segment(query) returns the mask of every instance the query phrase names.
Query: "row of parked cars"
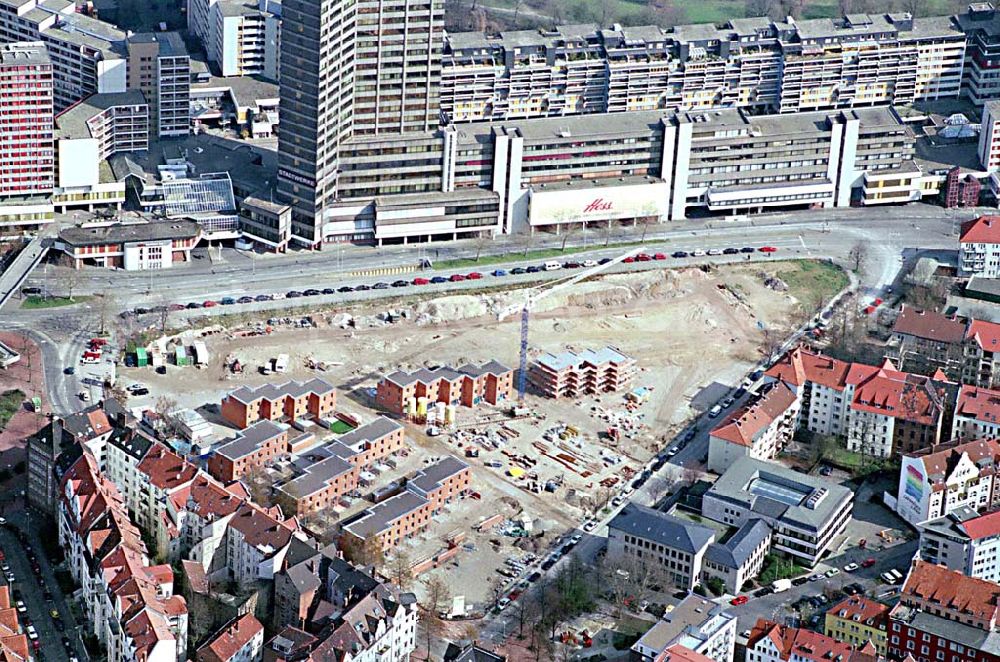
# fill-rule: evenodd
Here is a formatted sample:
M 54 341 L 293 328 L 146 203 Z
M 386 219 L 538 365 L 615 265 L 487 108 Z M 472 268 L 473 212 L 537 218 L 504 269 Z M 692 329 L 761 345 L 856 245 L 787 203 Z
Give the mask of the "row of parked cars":
M 138 307 L 131 311 L 126 311 L 123 316 L 207 308 L 259 302 L 374 290 L 381 290 L 482 279 L 486 276 L 499 277 L 547 272 L 563 269 L 589 268 L 609 263 L 612 258 L 565 262 L 549 261 L 542 264 L 508 269 L 496 269 L 485 273 L 474 271 L 465 274 L 457 273 L 449 276 L 417 277 L 410 279 L 400 279 L 390 282 L 382 281 L 372 284 L 344 285 L 337 288 L 312 288 L 300 291 L 292 290 L 282 294 L 261 294 L 253 296 L 226 297 L 216 300 L 195 301 L 184 304 L 179 303 L 149 307 Z M 675 251 L 670 257 L 681 258 L 761 252 L 770 253 L 779 250 L 771 245 L 758 248 L 749 247 L 685 251 Z M 622 262 L 631 263 L 665 260 L 669 257 L 663 253 L 641 253 L 625 258 Z

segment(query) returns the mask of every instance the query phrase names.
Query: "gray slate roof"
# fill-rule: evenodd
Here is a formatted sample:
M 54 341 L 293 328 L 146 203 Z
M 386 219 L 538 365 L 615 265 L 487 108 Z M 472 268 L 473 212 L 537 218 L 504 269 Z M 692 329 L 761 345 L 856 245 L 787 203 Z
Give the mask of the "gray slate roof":
M 744 565 L 761 542 L 771 535 L 771 528 L 765 521 L 758 519 L 748 520 L 726 543 L 712 543 L 706 552 L 704 559 L 725 567 L 736 569 Z
M 670 548 L 680 550 L 693 555 L 712 543 L 715 534 L 714 530 L 631 502 L 609 523 L 609 527 L 637 537 L 658 543 Z

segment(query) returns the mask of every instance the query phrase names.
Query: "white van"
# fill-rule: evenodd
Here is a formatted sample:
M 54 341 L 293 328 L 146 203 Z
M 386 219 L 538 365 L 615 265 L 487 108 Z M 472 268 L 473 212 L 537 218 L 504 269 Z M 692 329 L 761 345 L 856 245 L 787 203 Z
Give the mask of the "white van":
M 551 271 L 561 269 L 562 267 L 561 263 L 554 261 L 549 261 L 544 264 L 544 271 Z

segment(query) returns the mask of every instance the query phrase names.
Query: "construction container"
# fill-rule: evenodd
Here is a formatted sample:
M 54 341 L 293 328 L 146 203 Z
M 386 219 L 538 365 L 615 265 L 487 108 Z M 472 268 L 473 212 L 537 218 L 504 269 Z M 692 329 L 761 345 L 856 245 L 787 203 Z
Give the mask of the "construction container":
M 427 411 L 428 401 L 427 397 L 422 396 L 417 399 L 417 416 L 420 418 L 425 418 L 427 415 Z
M 136 359 L 136 363 L 137 367 L 147 367 L 149 364 L 149 358 L 145 348 L 141 347 L 136 347 L 135 351 Z
M 410 397 L 407 401 L 406 406 L 405 413 L 411 416 L 415 416 L 417 409 L 416 397 Z
M 175 362 L 177 366 L 185 366 L 189 365 L 189 359 L 186 352 L 185 347 L 178 345 L 175 350 Z
M 455 423 L 456 419 L 457 409 L 455 405 L 446 405 L 444 412 L 444 421 L 446 425 L 450 425 Z

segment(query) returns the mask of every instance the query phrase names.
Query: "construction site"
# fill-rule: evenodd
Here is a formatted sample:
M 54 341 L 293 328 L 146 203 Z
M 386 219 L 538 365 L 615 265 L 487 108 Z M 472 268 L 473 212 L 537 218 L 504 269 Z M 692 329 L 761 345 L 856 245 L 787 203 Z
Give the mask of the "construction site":
M 320 378 L 336 387 L 338 416 L 363 425 L 385 415 L 405 426 L 406 448 L 377 471 L 357 493 L 309 524 L 329 528 L 371 507 L 379 491 L 448 456 L 459 458 L 471 468 L 470 489 L 432 516 L 429 525 L 398 546 L 417 572 L 437 571 L 474 611 L 494 600 L 493 588 L 527 558 L 545 556 L 552 543 L 606 508 L 693 416 L 712 407 L 711 392 L 736 385 L 761 360 L 766 331 L 788 331 L 822 292 L 794 284 L 807 263 L 780 263 L 655 271 L 610 275 L 582 282 L 534 302 L 527 341 L 529 365 L 557 366 L 568 354 L 598 356 L 608 351 L 630 361 L 623 372 L 588 383 L 598 388 L 559 385 L 558 398 L 530 379 L 522 402 L 518 396 L 521 322 L 518 310 L 527 295 L 523 290 L 450 296 L 388 305 L 365 304 L 290 318 L 244 320 L 171 334 L 153 343 L 167 356 L 178 346 L 197 346 L 209 359 L 197 365 L 131 366 L 121 370 L 125 383 L 141 383 L 150 393 L 129 401 L 135 407 L 191 409 L 207 421 L 219 442 L 236 433 L 219 414 L 218 402 L 236 388 Z M 510 369 L 514 383 L 494 404 L 478 398 L 474 406 L 440 404 L 431 399 L 390 412 L 378 399 L 380 381 L 394 373 L 433 372 L 442 367 L 494 365 Z

